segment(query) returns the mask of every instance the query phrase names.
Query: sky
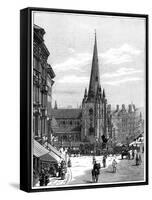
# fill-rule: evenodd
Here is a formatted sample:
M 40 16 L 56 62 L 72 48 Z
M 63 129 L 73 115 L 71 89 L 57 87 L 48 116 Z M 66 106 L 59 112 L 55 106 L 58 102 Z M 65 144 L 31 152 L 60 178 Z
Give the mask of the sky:
M 134 103 L 138 107 L 144 107 L 145 103 L 145 19 L 133 17 L 125 17 L 100 15 L 89 15 L 61 13 L 39 12 L 33 12 L 33 23 L 45 29 L 44 41 L 50 53 L 48 60 L 48 62 L 52 67 L 56 75 L 54 81 L 52 96 L 53 100 L 53 106 L 56 99 L 58 107 L 69 107 L 76 108 L 81 105 L 84 94 L 85 86 L 88 90 L 90 76 L 94 42 L 95 31 L 96 29 L 100 77 L 101 87 L 105 89 L 105 91 L 108 103 L 115 107 L 117 103 L 118 105 Z

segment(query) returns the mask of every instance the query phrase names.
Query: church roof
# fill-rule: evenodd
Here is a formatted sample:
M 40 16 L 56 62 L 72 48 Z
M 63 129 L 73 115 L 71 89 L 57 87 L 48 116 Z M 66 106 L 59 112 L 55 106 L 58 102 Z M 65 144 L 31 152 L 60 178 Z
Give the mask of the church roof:
M 79 126 L 72 128 L 74 127 L 69 127 L 65 126 L 67 127 L 60 127 L 57 129 L 53 131 L 56 133 L 76 133 L 81 131 L 81 127 Z
M 80 132 L 81 130 L 81 126 L 79 125 L 75 127 L 69 126 L 59 126 L 57 120 L 56 119 L 66 119 L 64 118 L 60 118 L 60 116 L 57 116 L 57 111 L 56 113 L 56 118 L 53 116 L 52 118 L 52 122 L 51 126 L 52 124 L 52 129 L 54 133 L 71 133 Z M 56 111 L 58 110 L 54 110 Z M 58 113 L 59 115 L 59 112 Z
M 52 109 L 52 114 L 55 119 L 79 119 L 81 118 L 82 110 L 80 109 Z

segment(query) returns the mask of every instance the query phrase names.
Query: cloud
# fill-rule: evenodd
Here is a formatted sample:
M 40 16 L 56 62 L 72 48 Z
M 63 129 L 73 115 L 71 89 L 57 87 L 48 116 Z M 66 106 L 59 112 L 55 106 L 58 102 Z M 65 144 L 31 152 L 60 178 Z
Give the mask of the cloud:
M 104 64 L 113 64 L 115 65 L 124 63 L 131 62 L 133 61 L 133 57 L 136 56 L 140 55 L 141 51 L 132 46 L 128 44 L 123 44 L 121 47 L 117 48 L 111 48 L 105 52 L 100 54 L 99 56 L 100 56 L 103 61 Z
M 136 70 L 133 68 L 129 68 L 123 67 L 119 69 L 115 72 L 113 73 L 104 73 L 102 76 L 102 78 L 108 78 L 119 77 L 129 75 L 140 73 L 143 71 L 141 70 Z
M 141 51 L 132 46 L 128 44 L 123 44 L 121 47 L 117 48 L 111 48 L 105 52 L 103 53 L 99 53 L 99 64 L 101 61 L 101 64 L 111 64 L 116 65 L 124 63 L 132 62 L 134 58 L 134 56 L 136 56 L 140 55 Z M 86 67 L 89 63 L 91 67 L 92 54 L 94 53 L 83 52 L 81 53 L 77 53 L 74 48 L 68 48 L 69 56 L 69 57 L 62 62 L 55 65 L 53 67 L 56 72 L 62 72 L 72 70 L 80 72 L 85 72 L 85 65 Z
M 59 94 L 57 93 L 61 94 L 70 95 L 79 94 L 80 92 L 81 91 L 73 90 L 73 88 L 69 88 L 69 90 L 67 90 L 63 88 L 63 90 L 60 90 L 60 89 L 56 91 L 56 94 Z
M 75 70 L 81 72 L 85 71 L 84 70 L 84 68 L 82 68 L 91 62 L 91 58 L 92 58 L 91 54 L 87 53 L 74 53 L 74 49 L 73 51 L 73 55 L 66 59 L 64 62 L 60 63 L 57 64 L 53 66 L 54 70 L 60 72 L 64 71 Z
M 126 78 L 118 80 L 106 81 L 103 82 L 103 84 L 108 85 L 117 86 L 121 84 L 126 83 L 132 82 L 141 81 L 142 79 L 138 77 L 132 77 L 130 78 Z
M 71 54 L 75 53 L 75 50 L 73 48 L 69 48 L 68 50 Z
M 84 83 L 89 81 L 89 78 L 87 77 L 81 77 L 74 75 L 69 75 L 71 76 L 67 75 L 69 76 L 64 76 L 62 79 L 58 80 L 58 83 L 70 83 L 75 84 Z

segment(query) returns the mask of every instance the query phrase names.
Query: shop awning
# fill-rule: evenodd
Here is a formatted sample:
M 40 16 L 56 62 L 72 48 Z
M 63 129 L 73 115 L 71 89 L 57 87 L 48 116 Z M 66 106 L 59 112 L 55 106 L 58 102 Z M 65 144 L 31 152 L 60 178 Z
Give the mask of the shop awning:
M 35 140 L 33 142 L 33 155 L 39 158 L 40 157 L 50 152 L 46 149 L 39 143 Z
M 46 154 L 40 157 L 40 160 L 46 162 L 55 162 L 56 164 L 57 160 L 56 159 L 52 157 L 49 153 Z
M 51 145 L 52 144 L 46 143 L 48 144 L 45 144 L 48 148 L 50 152 L 55 154 L 60 158 L 65 160 L 65 155 L 64 155 L 57 150 L 56 148 Z
M 35 140 L 33 142 L 33 155 L 39 158 L 40 158 L 41 161 L 52 162 L 60 162 L 60 157 L 53 152 L 48 150 Z
M 43 161 L 56 162 L 60 162 L 60 158 L 55 154 L 52 152 L 50 152 L 40 157 L 40 160 Z

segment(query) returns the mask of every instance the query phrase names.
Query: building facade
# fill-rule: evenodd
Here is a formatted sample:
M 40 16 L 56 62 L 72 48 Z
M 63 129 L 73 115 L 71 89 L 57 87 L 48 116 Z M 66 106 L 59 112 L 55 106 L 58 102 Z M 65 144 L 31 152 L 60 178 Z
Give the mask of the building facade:
M 50 132 L 50 128 L 49 124 L 51 119 L 52 99 L 52 86 L 54 82 L 53 79 L 55 76 L 54 72 L 52 68 L 47 62 L 48 57 L 50 54 L 44 42 L 44 38 L 43 38 L 45 33 L 44 29 L 36 25 L 34 25 L 34 29 L 33 50 L 33 137 L 38 140 L 42 143 L 48 140 Z
M 144 134 L 144 121 L 142 117 L 142 113 L 141 113 L 140 109 L 136 108 L 135 105 L 131 104 L 128 105 L 128 108 L 126 108 L 124 104 L 123 104 L 120 110 L 119 105 L 117 105 L 116 110 L 112 112 L 112 134 L 113 142 L 116 144 L 129 144 L 135 140 L 139 135 Z

